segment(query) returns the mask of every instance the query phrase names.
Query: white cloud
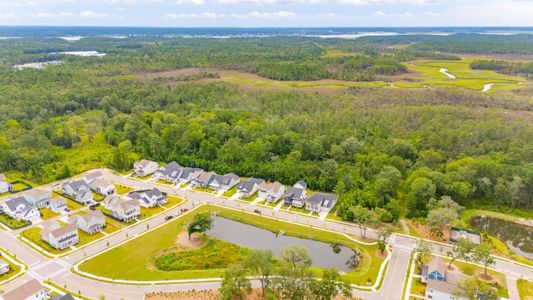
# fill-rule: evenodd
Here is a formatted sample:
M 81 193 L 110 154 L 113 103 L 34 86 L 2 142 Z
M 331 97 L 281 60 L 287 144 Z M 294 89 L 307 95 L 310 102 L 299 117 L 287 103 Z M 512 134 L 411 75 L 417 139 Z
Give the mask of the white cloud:
M 305 0 L 218 0 L 218 3 L 223 4 L 242 4 L 263 5 L 282 5 L 296 3 L 304 3 L 307 1 Z
M 388 13 L 381 11 L 378 11 L 374 12 L 375 17 L 376 16 L 383 17 L 410 17 L 414 15 L 410 12 L 398 13 Z
M 205 4 L 205 1 L 203 0 L 177 0 L 176 3 L 176 4 L 180 5 L 187 4 L 201 5 Z
M 104 13 L 95 12 L 90 10 L 86 10 L 79 13 L 67 12 L 68 11 L 58 12 L 44 12 L 30 13 L 31 18 L 32 17 L 41 18 L 104 18 L 112 16 L 112 15 Z
M 18 16 L 14 14 L 10 13 L 5 13 L 7 14 L 0 14 L 0 19 L 10 19 L 17 18 Z
M 178 13 L 180 14 L 169 13 L 165 15 L 166 18 L 177 19 L 183 19 L 202 18 L 207 18 L 211 19 L 224 18 L 225 16 L 224 14 L 220 14 L 212 12 L 204 12 L 200 13 Z
M 232 14 L 231 16 L 235 18 L 266 18 L 275 19 L 286 18 L 284 19 L 291 18 L 297 18 L 298 16 L 296 13 L 288 11 L 266 12 L 253 11 L 246 14 Z
M 364 6 L 371 5 L 394 5 L 407 4 L 420 5 L 435 4 L 445 2 L 445 0 L 309 0 L 309 3 L 316 4 L 336 4 L 359 5 Z

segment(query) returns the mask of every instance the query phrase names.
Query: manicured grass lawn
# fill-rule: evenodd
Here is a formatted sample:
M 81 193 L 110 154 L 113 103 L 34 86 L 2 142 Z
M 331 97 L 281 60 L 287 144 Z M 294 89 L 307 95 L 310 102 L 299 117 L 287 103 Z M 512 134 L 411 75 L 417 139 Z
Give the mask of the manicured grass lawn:
M 117 194 L 122 195 L 123 195 L 130 192 L 134 190 L 133 188 L 123 185 L 115 183 L 115 189 Z
M 84 207 L 84 206 L 73 200 L 69 198 L 58 192 L 54 191 L 53 193 L 52 191 L 52 196 L 61 198 L 66 199 L 67 207 L 72 211 L 80 209 Z
M 42 240 L 40 236 L 41 228 L 38 227 L 34 227 L 29 229 L 22 232 L 21 235 L 34 243 L 43 249 L 53 254 L 61 254 L 66 252 L 71 249 L 58 250 L 54 248 L 49 244 Z
M 44 209 L 40 209 L 42 216 L 41 218 L 44 220 L 46 220 L 57 217 L 61 215 L 61 213 L 57 213 L 53 212 L 50 208 L 42 208 Z
M 533 282 L 522 279 L 517 280 L 517 285 L 520 297 L 521 300 L 533 300 Z
M 412 282 L 411 289 L 410 293 L 418 295 L 423 296 L 425 295 L 426 287 L 426 285 L 422 283 L 420 278 L 413 278 Z
M 215 191 L 211 189 L 197 186 L 198 187 L 194 187 L 193 190 L 196 191 L 208 193 L 212 194 L 216 192 Z
M 168 195 L 167 198 L 168 202 L 164 205 L 163 206 L 167 208 L 170 208 L 180 204 L 185 201 L 183 198 L 178 197 L 170 195 Z
M 0 214 L 0 222 L 1 222 L 9 227 L 13 229 L 16 229 L 24 227 L 30 225 L 30 224 L 28 221 L 18 220 L 12 218 L 5 214 Z
M 140 180 L 144 180 L 142 181 L 152 178 L 153 174 L 151 174 L 141 177 L 134 175 L 131 176 L 132 179 Z
M 105 199 L 105 195 L 100 194 L 95 192 L 92 192 L 93 195 L 93 199 L 98 202 L 103 201 Z
M 79 240 L 80 238 L 80 243 L 74 246 L 78 247 L 82 246 L 96 240 L 105 236 L 103 233 L 99 232 L 95 234 L 91 235 L 81 230 L 78 230 Z
M 104 228 L 104 232 L 108 234 L 110 234 L 123 228 L 129 225 L 129 224 L 117 221 L 117 220 L 110 218 L 106 216 L 106 227 Z
M 230 198 L 228 197 L 230 197 L 234 195 L 237 191 L 237 186 L 239 185 L 237 185 L 233 187 L 222 194 L 222 196 Z
M 308 227 L 279 221 L 259 216 L 213 206 L 205 205 L 146 234 L 89 260 L 80 265 L 81 270 L 89 273 L 114 279 L 149 280 L 182 279 L 187 279 L 217 277 L 223 275 L 223 269 L 194 270 L 180 271 L 163 271 L 153 267 L 154 259 L 159 251 L 174 247 L 178 234 L 183 230 L 183 226 L 192 219 L 195 214 L 202 212 L 209 212 L 216 211 L 217 215 L 276 232 L 283 230 L 288 235 L 344 245 L 361 251 L 362 261 L 360 265 L 356 270 L 350 272 L 345 276 L 353 283 L 365 285 L 369 277 L 371 282 L 376 280 L 377 273 L 383 260 L 377 257 L 377 246 L 365 246 L 351 240 L 342 235 L 315 229 Z
M 305 206 L 301 208 L 293 207 L 290 208 L 290 212 L 301 213 L 299 214 L 309 215 L 310 212 L 305 209 Z
M 1 252 L 0 254 L 3 254 L 0 258 L 4 258 L 4 261 L 9 264 L 10 269 L 8 272 L 1 275 L 0 276 L 0 282 L 7 280 L 17 275 L 20 270 L 20 268 L 19 266 L 12 263 L 7 259 L 5 259 L 5 252 Z M 14 258 L 12 257 L 10 256 L 10 258 Z
M 151 208 L 147 208 L 141 207 L 141 214 L 139 217 L 140 220 L 142 220 L 150 217 L 154 215 L 163 211 L 164 211 L 164 208 L 158 206 Z
M 237 200 L 239 201 L 246 202 L 250 203 L 257 199 L 259 194 L 257 193 L 255 193 L 255 194 L 248 198 L 243 198 Z

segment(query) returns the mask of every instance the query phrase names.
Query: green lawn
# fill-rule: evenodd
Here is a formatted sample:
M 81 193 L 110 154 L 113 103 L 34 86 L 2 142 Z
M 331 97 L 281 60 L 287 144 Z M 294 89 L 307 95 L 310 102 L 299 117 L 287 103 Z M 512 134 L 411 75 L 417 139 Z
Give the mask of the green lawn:
M 115 189 L 117 194 L 122 195 L 123 195 L 130 192 L 134 190 L 133 188 L 123 185 L 115 183 Z
M 222 194 L 222 196 L 230 198 L 228 197 L 234 196 L 237 191 L 237 189 L 238 185 L 237 185 L 233 187 Z
M 149 208 L 141 207 L 141 213 L 139 217 L 139 220 L 143 220 L 163 211 L 164 211 L 164 209 L 163 207 L 155 206 L 157 207 Z
M 164 205 L 163 206 L 167 208 L 171 208 L 184 202 L 185 200 L 185 199 L 178 197 L 170 195 L 168 195 L 167 198 L 168 202 Z
M 44 209 L 40 209 L 40 211 L 42 215 L 41 219 L 46 220 L 51 219 L 57 217 L 61 215 L 61 213 L 57 213 L 53 212 L 50 208 L 42 208 Z
M 84 206 L 64 195 L 63 194 L 56 191 L 55 191 L 53 192 L 52 193 L 52 197 L 57 197 L 61 198 L 66 199 L 67 205 L 68 208 L 72 211 L 80 209 L 84 207 Z
M 93 199 L 98 202 L 103 201 L 105 199 L 105 195 L 100 194 L 95 192 L 92 192 L 93 195 Z
M 116 220 L 106 216 L 106 227 L 104 228 L 104 232 L 108 234 L 110 234 L 119 230 L 129 225 L 130 224 L 126 223 L 120 222 Z
M 410 293 L 413 294 L 419 295 L 424 297 L 426 289 L 426 285 L 422 283 L 420 278 L 413 278 Z
M 82 230 L 78 230 L 78 232 L 80 243 L 75 246 L 78 247 L 79 247 L 89 243 L 105 236 L 103 233 L 99 232 L 95 234 L 91 235 L 87 233 Z
M 198 208 L 194 211 L 164 225 L 144 235 L 89 260 L 80 265 L 80 270 L 97 275 L 115 279 L 149 280 L 186 279 L 216 277 L 223 274 L 223 269 L 175 271 L 163 271 L 153 267 L 153 261 L 158 252 L 165 249 L 169 249 L 175 246 L 175 241 L 178 235 L 182 231 L 183 227 L 196 213 L 216 211 L 218 215 L 276 232 L 284 230 L 287 235 L 313 239 L 331 243 L 336 243 L 360 250 L 362 255 L 362 261 L 359 267 L 345 276 L 353 283 L 360 284 L 366 284 L 369 278 L 371 283 L 376 280 L 377 273 L 383 260 L 377 257 L 377 246 L 367 246 L 354 242 L 342 235 L 319 230 L 304 226 L 282 222 L 259 216 L 222 208 L 205 205 Z
M 21 235 L 34 243 L 43 249 L 53 254 L 61 254 L 66 252 L 70 250 L 71 249 L 58 250 L 54 248 L 49 244 L 42 240 L 40 236 L 41 228 L 37 227 L 33 227 L 22 232 Z
M 533 300 L 533 282 L 522 279 L 517 280 L 517 285 L 520 297 L 521 300 Z
M 215 192 L 215 191 L 209 188 L 207 188 L 196 186 L 198 187 L 194 187 L 193 190 L 196 191 L 207 193 L 214 194 Z
M 0 214 L 0 222 L 1 222 L 6 225 L 12 229 L 17 229 L 30 225 L 30 224 L 28 221 L 18 220 L 12 218 L 5 214 Z
M 9 260 L 5 259 L 4 255 L 0 256 L 0 258 L 4 258 L 4 261 L 9 264 L 10 269 L 7 273 L 0 275 L 0 282 L 7 280 L 17 275 L 21 268 L 19 266 L 12 263 Z M 10 256 L 10 258 L 11 258 L 13 259 L 14 258 Z M 4 252 L 0 253 L 1 254 L 6 252 Z

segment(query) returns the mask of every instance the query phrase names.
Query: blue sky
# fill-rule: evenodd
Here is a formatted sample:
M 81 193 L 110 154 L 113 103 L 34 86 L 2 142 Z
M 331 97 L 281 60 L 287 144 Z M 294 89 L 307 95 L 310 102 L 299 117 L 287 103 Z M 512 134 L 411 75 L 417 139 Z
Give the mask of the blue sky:
M 150 26 L 173 27 L 297 27 L 301 26 L 314 27 L 334 26 L 343 27 L 450 26 L 533 26 L 533 0 L 350 0 L 0 0 L 0 25 L 85 25 L 108 26 Z

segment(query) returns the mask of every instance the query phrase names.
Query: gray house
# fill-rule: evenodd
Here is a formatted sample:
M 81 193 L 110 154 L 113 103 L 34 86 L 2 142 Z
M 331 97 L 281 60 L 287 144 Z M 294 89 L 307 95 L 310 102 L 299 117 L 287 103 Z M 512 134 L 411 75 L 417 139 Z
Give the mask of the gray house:
M 99 232 L 103 230 L 106 224 L 106 220 L 104 214 L 99 210 L 95 210 L 85 214 L 77 217 L 76 224 L 77 228 L 91 235 Z
M 187 183 L 193 181 L 191 180 L 197 176 L 198 176 L 199 172 L 202 172 L 203 170 L 199 168 L 192 168 L 187 167 L 183 168 L 179 176 L 178 181 L 181 184 Z
M 175 184 L 179 182 L 180 176 L 184 168 L 174 161 L 173 161 L 158 169 L 154 174 L 154 178 L 160 179 Z
M 239 183 L 240 179 L 240 177 L 233 173 L 227 173 L 229 174 L 222 175 L 218 175 L 214 176 L 209 184 L 209 188 L 210 188 L 216 191 L 223 191 L 231 189 L 233 187 Z
M 241 196 L 243 198 L 248 198 L 250 197 L 258 191 L 261 184 L 264 183 L 264 179 L 250 178 L 247 180 L 242 181 L 238 184 L 237 191 Z
M 304 206 L 305 205 L 306 193 L 306 189 L 307 185 L 306 184 L 303 180 L 300 180 L 287 190 L 287 191 L 283 196 L 284 204 L 288 206 L 292 206 L 300 208 Z
M 1 204 L 2 210 L 5 214 L 14 219 L 21 220 L 29 221 L 34 220 L 40 218 L 40 213 L 36 206 L 31 203 L 27 201 L 25 197 L 20 196 L 18 197 L 12 198 L 6 201 Z
M 55 197 L 57 198 L 52 198 L 50 201 L 50 208 L 52 211 L 57 213 L 63 211 L 67 208 L 67 204 L 65 200 L 63 198 L 59 198 Z
M 128 196 L 130 199 L 137 200 L 142 207 L 150 208 L 163 205 L 167 203 L 167 193 L 163 192 L 156 188 L 152 188 L 154 189 L 140 190 L 134 191 L 129 193 Z
M 333 208 L 337 201 L 338 197 L 336 194 L 322 193 L 319 192 L 312 195 L 305 201 L 305 205 L 307 210 L 313 212 L 329 212 Z
M 2 275 L 10 271 L 10 267 L 9 262 L 8 264 L 5 260 L 1 259 L 0 260 L 0 275 Z
M 46 191 L 42 189 L 33 189 L 24 193 L 23 195 L 26 199 L 26 200 L 35 206 L 39 208 L 44 208 L 49 206 L 50 204 L 51 192 Z
M 79 180 L 71 181 L 64 182 L 61 187 L 63 194 L 70 196 L 74 200 L 79 203 L 84 205 L 87 204 L 92 204 L 94 201 L 90 186 L 87 183 L 83 178 Z

